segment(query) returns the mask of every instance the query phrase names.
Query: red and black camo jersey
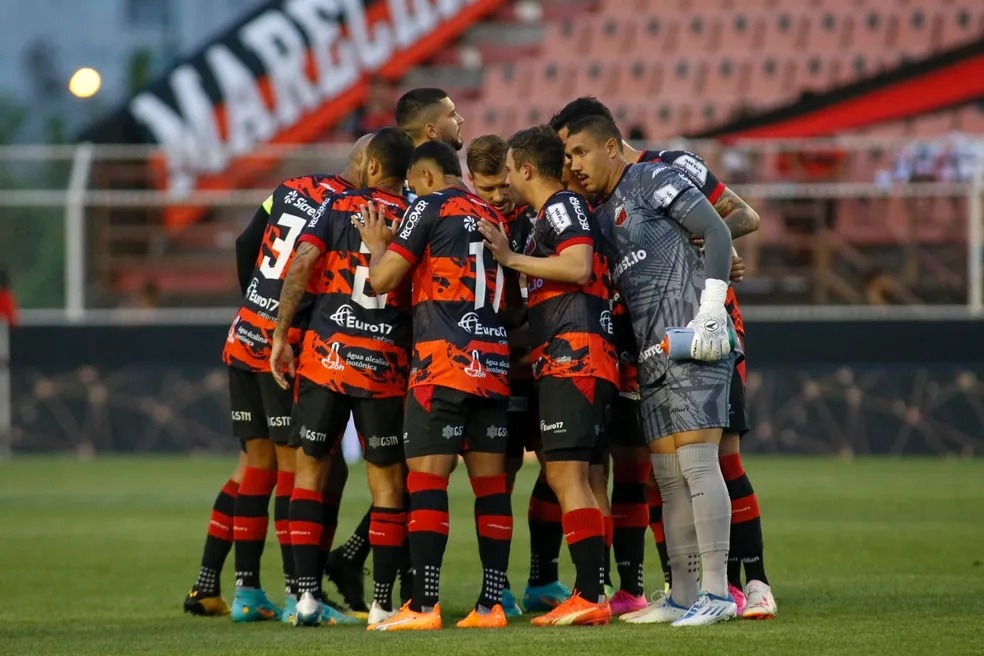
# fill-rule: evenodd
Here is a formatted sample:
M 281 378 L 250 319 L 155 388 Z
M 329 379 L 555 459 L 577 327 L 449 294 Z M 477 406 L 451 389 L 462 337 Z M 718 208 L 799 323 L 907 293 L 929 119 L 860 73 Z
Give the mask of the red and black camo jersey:
M 530 332 L 534 375 L 538 379 L 545 376 L 560 377 L 596 377 L 618 384 L 618 378 L 611 312 L 608 267 L 601 236 L 585 198 L 565 190 L 556 193 L 548 199 L 539 213 L 524 253 L 536 257 L 549 257 L 559 254 L 566 248 L 579 244 L 590 245 L 594 250 L 591 278 L 583 285 L 545 280 L 531 276 L 527 277 Z
M 528 324 L 511 331 L 510 338 L 510 380 L 514 383 L 529 384 L 533 377 L 532 366 L 530 361 L 531 345 L 529 341 Z M 515 208 L 509 215 L 504 216 L 505 226 L 511 250 L 518 253 L 524 253 L 528 241 L 536 221 L 537 213 L 529 204 Z M 507 269 L 506 274 L 507 278 L 513 276 L 518 279 L 518 283 L 524 302 L 528 300 L 528 292 L 526 276 Z
M 255 266 L 242 303 L 230 328 L 222 356 L 226 365 L 257 372 L 270 371 L 269 356 L 283 282 L 293 257 L 296 244 L 307 222 L 317 215 L 325 199 L 352 188 L 343 177 L 332 175 L 313 175 L 292 178 L 285 181 L 268 197 L 257 211 L 257 217 L 266 219 L 261 245 L 255 260 Z M 288 334 L 290 344 L 298 344 L 312 298 L 307 296 L 302 301 L 295 322 Z
M 497 225 L 503 222 L 501 215 L 478 197 L 464 190 L 453 188 L 417 198 L 406 214 L 395 239 L 388 248 L 412 264 L 413 328 L 414 338 L 409 387 L 437 385 L 484 397 L 497 398 L 509 396 L 509 348 L 506 330 L 497 315 L 504 292 L 504 272 L 485 245 L 477 225 L 484 219 Z
M 382 208 L 387 223 L 398 222 L 407 208 L 405 198 L 377 189 L 370 188 L 350 191 L 329 199 L 321 213 L 308 222 L 299 241 L 311 243 L 321 251 L 318 266 L 307 289 L 316 296 L 308 328 L 304 335 L 299 360 L 298 375 L 338 393 L 365 398 L 380 398 L 404 395 L 406 391 L 409 350 L 411 339 L 409 283 L 384 295 L 376 295 L 368 280 L 370 255 L 351 219 L 370 201 Z

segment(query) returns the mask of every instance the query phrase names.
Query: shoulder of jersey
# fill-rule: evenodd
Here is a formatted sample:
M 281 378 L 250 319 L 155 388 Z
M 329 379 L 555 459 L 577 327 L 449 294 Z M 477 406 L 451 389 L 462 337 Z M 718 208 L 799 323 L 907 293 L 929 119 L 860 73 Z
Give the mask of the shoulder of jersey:
M 336 194 L 352 189 L 351 185 L 339 175 L 314 174 L 313 175 L 297 176 L 283 181 L 280 185 L 281 189 L 298 192 L 312 198 L 322 198 L 329 193 Z

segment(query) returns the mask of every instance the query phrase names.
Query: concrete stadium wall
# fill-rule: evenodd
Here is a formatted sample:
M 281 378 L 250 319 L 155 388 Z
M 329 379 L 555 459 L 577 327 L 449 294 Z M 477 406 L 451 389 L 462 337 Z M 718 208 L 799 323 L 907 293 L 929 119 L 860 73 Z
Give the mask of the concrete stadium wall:
M 984 455 L 984 322 L 877 322 L 755 322 L 747 346 L 750 413 L 754 428 L 743 444 L 745 451 L 795 453 Z M 220 326 L 24 327 L 12 332 L 13 446 L 15 453 L 58 452 L 145 452 L 228 451 L 237 447 L 229 432 L 229 410 L 226 372 L 219 358 L 228 327 Z

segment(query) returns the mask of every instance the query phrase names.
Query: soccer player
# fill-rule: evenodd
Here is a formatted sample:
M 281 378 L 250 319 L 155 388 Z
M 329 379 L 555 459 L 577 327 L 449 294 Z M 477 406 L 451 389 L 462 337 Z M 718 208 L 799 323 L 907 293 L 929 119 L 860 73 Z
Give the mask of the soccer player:
M 292 398 L 269 383 L 268 349 L 275 322 L 273 311 L 301 226 L 327 195 L 350 189 L 359 180 L 362 157 L 370 134 L 354 143 L 343 175 L 314 175 L 287 179 L 265 200 L 236 242 L 237 273 L 244 301 L 234 320 L 222 356 L 229 369 L 234 434 L 241 439 L 242 452 L 234 474 L 223 487 L 214 504 L 199 576 L 185 600 L 185 611 L 200 615 L 223 615 L 231 612 L 220 595 L 220 572 L 235 537 L 236 550 L 237 590 L 232 613 L 235 621 L 267 620 L 279 613 L 259 587 L 259 566 L 267 531 L 269 497 L 276 485 L 275 524 L 284 559 L 288 614 L 296 600 L 292 586 L 293 570 L 286 511 L 293 484 L 293 452 L 286 444 L 291 425 Z M 297 340 L 300 328 L 290 334 Z
M 743 358 L 738 364 L 731 384 L 729 404 L 729 426 L 725 428 L 720 447 L 720 460 L 732 505 L 732 541 L 728 565 L 729 588 L 743 618 L 763 619 L 775 616 L 776 605 L 765 571 L 760 513 L 757 498 L 741 462 L 739 440 L 750 428 L 747 416 L 745 386 L 746 364 Z M 628 500 L 616 514 L 615 545 L 616 559 L 629 575 L 622 577 L 622 585 L 633 580 L 632 572 L 641 571 L 643 547 L 638 544 L 639 520 L 638 502 L 642 469 L 646 461 L 646 452 L 638 438 L 613 444 L 614 473 L 613 500 Z M 678 167 L 710 201 L 728 226 L 734 241 L 759 229 L 760 217 L 742 198 L 720 181 L 699 156 L 686 151 L 638 151 L 623 143 L 626 160 L 638 162 L 659 161 Z M 620 349 L 623 389 L 612 415 L 616 425 L 612 436 L 639 436 L 633 399 L 638 399 L 638 387 L 635 377 L 634 352 L 630 328 L 627 332 L 629 346 Z M 551 119 L 551 125 L 564 139 L 571 121 L 593 115 L 603 116 L 614 123 L 610 110 L 594 97 L 586 96 L 570 102 Z M 667 585 L 670 581 L 661 517 L 662 511 L 659 488 L 654 485 L 649 488 L 650 524 L 655 534 Z M 744 344 L 746 333 L 734 289 L 729 286 L 726 306 L 740 341 Z M 744 271 L 742 260 L 734 256 L 730 280 L 737 283 Z M 622 311 L 617 307 L 613 310 L 618 335 Z M 744 565 L 747 582 L 742 591 L 741 570 Z M 613 614 L 617 600 L 613 598 Z
M 459 151 L 463 144 L 461 137 L 461 127 L 464 121 L 446 92 L 436 88 L 415 88 L 399 97 L 395 111 L 396 124 L 412 138 L 415 147 L 432 140 L 446 143 Z M 336 585 L 349 607 L 355 610 L 364 610 L 363 570 L 370 549 L 368 543 L 370 516 L 368 511 L 351 537 L 330 554 L 326 566 L 326 574 Z M 412 584 L 410 572 L 401 568 L 401 599 L 407 601 Z M 414 202 L 414 193 L 404 190 L 409 202 Z
M 489 248 L 501 264 L 527 276 L 533 367 L 539 401 L 540 432 L 548 482 L 558 497 L 563 514 L 562 525 L 576 571 L 575 594 L 547 614 L 533 619 L 533 625 L 607 624 L 612 615 L 604 589 L 604 520 L 589 479 L 589 464 L 597 457 L 606 406 L 614 395 L 617 378 L 616 354 L 612 343 L 607 265 L 601 235 L 584 198 L 565 190 L 560 180 L 563 172 L 563 142 L 548 126 L 540 126 L 520 131 L 510 139 L 506 162 L 508 182 L 519 198 L 537 209 L 536 223 L 523 255 L 513 252 L 503 228 L 484 222 L 480 228 Z
M 408 485 L 411 501 L 409 531 L 411 560 L 415 571 L 412 600 L 390 619 L 369 625 L 370 631 L 440 630 L 439 582 L 449 527 L 447 487 L 461 448 L 475 497 L 475 516 L 483 575 L 482 589 L 473 611 L 456 625 L 461 628 L 503 628 L 507 621 L 501 604 L 512 532 L 512 517 L 505 472 L 509 355 L 507 332 L 498 314 L 504 291 L 504 273 L 483 246 L 477 223 L 483 220 L 499 225 L 501 215 L 464 187 L 458 157 L 451 147 L 436 140 L 420 145 L 414 153 L 408 182 L 418 196 L 395 233 L 379 221 L 372 206 L 363 212 L 362 222 L 353 219 L 373 255 L 369 278 L 378 291 L 393 289 L 410 275 L 413 283 L 414 345 L 404 424 L 404 446 L 409 470 Z
M 463 147 L 461 128 L 464 120 L 457 111 L 455 104 L 444 90 L 436 88 L 417 88 L 407 92 L 398 100 L 396 111 L 396 124 L 408 133 L 417 147 L 428 141 L 441 141 L 451 146 L 457 151 Z
M 559 501 L 548 483 L 541 464 L 541 471 L 533 488 L 528 507 L 528 523 L 530 534 L 530 572 L 527 586 L 523 596 L 523 605 L 527 611 L 549 611 L 570 597 L 572 592 L 559 581 L 558 562 L 563 536 Z M 499 135 L 483 135 L 473 140 L 468 146 L 466 158 L 470 181 L 477 195 L 503 215 L 512 251 L 522 253 L 536 220 L 536 212 L 527 204 L 519 204 L 512 190 L 506 183 L 505 162 L 509 144 Z M 529 325 L 525 323 L 509 332 L 511 361 L 510 368 L 510 401 L 508 417 L 509 436 L 507 446 L 507 488 L 512 494 L 516 473 L 522 467 L 524 451 L 536 452 L 539 458 L 539 426 L 530 356 Z M 523 614 L 508 585 L 503 594 L 503 606 L 507 616 L 511 617 Z M 527 294 L 525 278 L 519 282 L 524 300 Z M 516 275 L 511 270 L 506 275 Z
M 296 375 L 296 416 L 300 424 L 296 479 L 289 510 L 292 547 L 299 593 L 294 622 L 295 626 L 342 623 L 346 617 L 323 603 L 318 553 L 323 531 L 323 490 L 330 473 L 329 457 L 352 413 L 363 444 L 372 498 L 370 540 L 374 554 L 374 607 L 389 608 L 406 528 L 403 501 L 404 472 L 400 417 L 405 390 L 410 333 L 409 298 L 404 290 L 379 296 L 368 283 L 368 250 L 348 219 L 369 201 L 381 205 L 388 221 L 396 221 L 406 208 L 406 201 L 400 194 L 413 148 L 409 137 L 399 128 L 384 128 L 375 133 L 367 145 L 362 178 L 365 188 L 346 192 L 321 205 L 306 225 L 281 293 L 280 313 L 270 356 L 272 373 L 282 388 L 288 387 L 283 372 L 296 373 L 284 326 L 290 324 L 309 285 L 316 295 L 310 322 L 302 343 Z
M 725 309 L 732 244 L 729 230 L 710 203 L 677 168 L 658 163 L 631 165 L 623 156 L 621 135 L 614 123 L 601 116 L 591 116 L 570 124 L 565 149 L 572 171 L 587 191 L 603 201 L 597 209 L 598 218 L 613 244 L 612 277 L 628 308 L 639 350 L 640 413 L 657 484 L 663 497 L 664 523 L 673 579 L 671 594 L 650 611 L 654 621 L 673 622 L 674 626 L 706 625 L 736 617 L 737 608 L 727 589 L 727 558 L 730 536 L 730 507 L 727 488 L 717 460 L 722 430 L 728 423 L 728 396 L 737 353 L 731 349 L 729 330 L 734 329 Z M 670 361 L 660 345 L 669 327 L 692 327 L 691 361 Z M 690 242 L 691 234 L 705 240 L 703 256 Z M 696 574 L 699 565 L 701 574 L 699 586 Z

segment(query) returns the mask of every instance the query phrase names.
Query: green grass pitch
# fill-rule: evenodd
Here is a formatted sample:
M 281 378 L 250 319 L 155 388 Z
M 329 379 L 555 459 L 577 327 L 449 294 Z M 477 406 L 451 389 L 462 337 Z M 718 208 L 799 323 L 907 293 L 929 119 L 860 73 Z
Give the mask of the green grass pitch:
M 780 607 L 780 618 L 769 622 L 741 621 L 700 629 L 623 625 L 534 629 L 524 617 L 493 633 L 452 628 L 474 600 L 480 579 L 468 483 L 461 469 L 452 482 L 452 531 L 443 580 L 442 599 L 446 629 L 439 633 L 368 634 L 358 627 L 295 629 L 280 624 L 234 625 L 226 618 L 197 618 L 181 613 L 182 598 L 195 576 L 212 499 L 234 464 L 231 458 L 103 458 L 90 461 L 27 457 L 0 463 L 0 655 L 227 654 L 291 656 L 309 654 L 432 656 L 439 654 L 657 654 L 772 655 L 813 654 L 982 654 L 984 643 L 984 461 L 868 459 L 854 460 L 749 457 L 745 463 L 763 506 L 768 568 Z M 510 575 L 519 594 L 529 566 L 525 508 L 535 469 L 529 466 L 522 472 L 513 504 L 518 518 Z M 344 500 L 339 538 L 344 539 L 368 505 L 363 470 L 354 468 Z M 276 601 L 281 600 L 280 551 L 271 538 L 264 559 L 264 585 Z M 659 565 L 649 544 L 646 587 L 654 588 Z M 231 555 L 222 580 L 227 600 L 232 590 Z M 570 583 L 572 573 L 565 549 L 563 574 Z

